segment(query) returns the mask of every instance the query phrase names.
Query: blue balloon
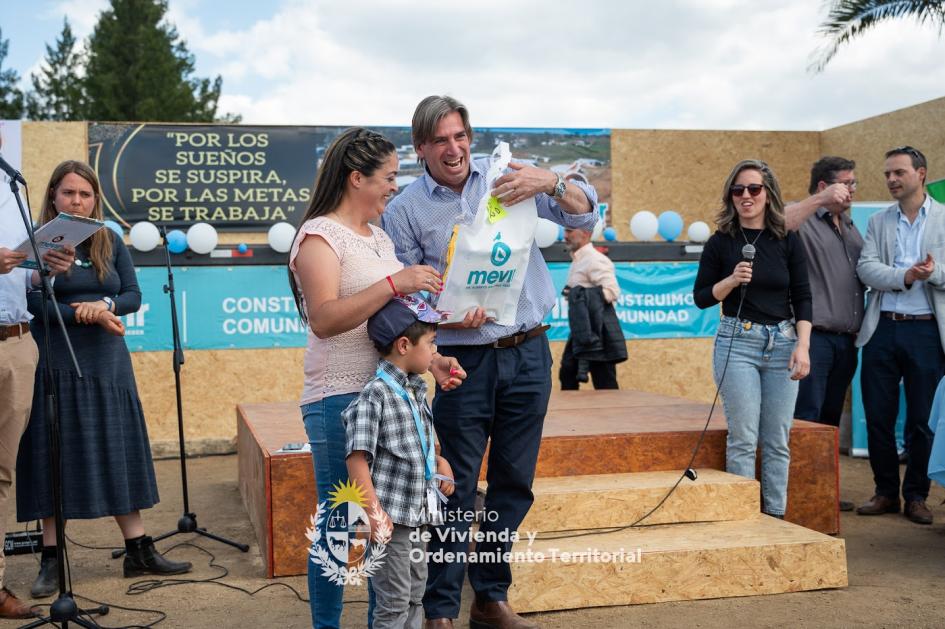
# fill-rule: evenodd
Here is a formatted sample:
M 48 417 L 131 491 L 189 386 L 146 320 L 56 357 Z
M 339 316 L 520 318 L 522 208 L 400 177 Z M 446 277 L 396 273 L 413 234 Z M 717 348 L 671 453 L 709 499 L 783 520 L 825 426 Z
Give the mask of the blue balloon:
M 105 226 L 115 232 L 119 237 L 123 237 L 124 234 L 121 225 L 114 221 L 110 220 L 105 220 L 104 223 Z
M 557 240 L 562 242 L 565 238 L 565 231 L 564 227 L 559 225 Z
M 608 227 L 603 230 L 603 236 L 606 241 L 616 241 L 617 237 L 617 230 L 613 227 Z
M 676 211 L 665 211 L 658 216 L 658 232 L 661 237 L 668 242 L 672 242 L 682 234 L 683 228 L 683 219 Z
M 183 253 L 187 248 L 186 236 L 184 232 L 180 230 L 173 230 L 167 233 L 167 245 L 168 249 L 171 253 L 178 254 Z
M 240 254 L 245 254 L 248 250 L 248 245 L 244 243 L 242 243 L 238 245 L 237 249 Z

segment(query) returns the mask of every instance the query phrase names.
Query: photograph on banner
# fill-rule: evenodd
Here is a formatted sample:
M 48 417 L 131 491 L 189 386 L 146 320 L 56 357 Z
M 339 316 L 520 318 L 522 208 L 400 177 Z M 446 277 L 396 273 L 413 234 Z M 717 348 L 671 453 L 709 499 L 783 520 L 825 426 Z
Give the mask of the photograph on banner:
M 697 262 L 616 262 L 615 271 L 621 293 L 614 307 L 626 340 L 641 339 L 710 337 L 715 334 L 720 315 L 718 305 L 702 311 L 694 305 L 693 286 L 698 268 Z M 551 326 L 548 335 L 550 340 L 566 341 L 569 335 L 568 316 L 568 301 L 561 293 L 567 279 L 569 263 L 549 263 L 549 268 L 558 296 L 554 307 L 544 322 Z
M 180 228 L 198 222 L 207 222 L 219 229 L 263 231 L 276 222 L 285 221 L 295 225 L 308 205 L 318 166 L 329 144 L 347 127 L 337 126 L 279 126 L 88 123 L 89 161 L 100 177 L 106 216 L 127 228 L 142 220 Z M 594 184 L 603 203 L 610 202 L 611 187 L 609 129 L 532 129 L 484 128 L 475 130 L 471 144 L 472 158 L 488 156 L 500 141 L 511 144 L 513 158 Z M 422 169 L 412 143 L 410 127 L 373 127 L 398 147 L 399 169 L 398 184 L 401 189 L 422 175 Z

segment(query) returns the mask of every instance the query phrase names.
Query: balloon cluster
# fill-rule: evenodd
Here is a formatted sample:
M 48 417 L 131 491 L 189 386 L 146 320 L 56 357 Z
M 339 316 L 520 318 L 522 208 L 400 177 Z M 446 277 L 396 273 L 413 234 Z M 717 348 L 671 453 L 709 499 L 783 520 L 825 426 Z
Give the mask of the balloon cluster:
M 170 253 L 179 254 L 185 252 L 188 248 L 196 254 L 208 254 L 218 246 L 219 238 L 216 229 L 208 223 L 201 222 L 192 225 L 186 232 L 176 229 L 167 232 L 167 246 Z M 132 246 L 139 251 L 148 252 L 157 247 L 161 241 L 161 235 L 157 226 L 149 222 L 140 222 L 131 227 L 129 235 Z M 295 238 L 296 229 L 289 222 L 280 222 L 271 226 L 268 232 L 268 242 L 271 248 L 280 253 L 288 253 Z M 112 221 L 106 221 L 106 225 L 121 235 L 122 231 L 120 226 Z M 242 243 L 237 246 L 238 253 L 245 254 L 249 249 L 248 245 Z
M 639 211 L 631 218 L 630 229 L 635 239 L 646 242 L 653 241 L 657 234 L 665 241 L 672 242 L 679 238 L 683 231 L 684 222 L 680 214 L 674 211 L 664 211 L 657 217 L 654 213 L 647 211 Z M 687 232 L 688 240 L 695 242 L 705 242 L 710 236 L 710 228 L 705 222 L 697 221 L 690 225 Z

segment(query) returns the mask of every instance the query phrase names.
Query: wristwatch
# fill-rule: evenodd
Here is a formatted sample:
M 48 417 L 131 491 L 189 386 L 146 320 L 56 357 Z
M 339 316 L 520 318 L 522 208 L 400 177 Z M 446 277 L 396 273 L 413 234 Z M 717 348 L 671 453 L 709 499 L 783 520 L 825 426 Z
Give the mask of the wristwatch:
M 564 179 L 560 173 L 555 173 L 557 180 L 555 185 L 553 189 L 552 195 L 554 199 L 558 200 L 562 199 L 565 193 L 566 188 L 566 184 Z
M 112 298 L 107 296 L 101 297 L 101 301 L 105 302 L 109 311 L 113 311 L 114 302 Z

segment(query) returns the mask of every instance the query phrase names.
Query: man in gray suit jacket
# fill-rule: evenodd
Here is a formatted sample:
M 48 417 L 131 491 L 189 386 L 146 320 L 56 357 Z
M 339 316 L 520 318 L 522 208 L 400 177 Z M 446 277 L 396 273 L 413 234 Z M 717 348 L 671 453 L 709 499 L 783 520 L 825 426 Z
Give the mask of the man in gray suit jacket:
M 899 405 L 899 382 L 904 379 L 907 411 L 905 432 L 908 460 L 901 490 L 907 519 L 920 524 L 932 524 L 933 516 L 926 504 L 930 483 L 927 472 L 932 440 L 928 419 L 936 388 L 945 371 L 945 268 L 936 262 L 945 259 L 945 208 L 925 193 L 927 161 L 921 152 L 908 145 L 886 152 L 885 175 L 888 190 L 897 203 L 871 217 L 857 272 L 861 280 L 869 289 L 865 314 L 856 345 L 864 348 L 861 378 L 868 433 L 869 456 L 875 483 L 875 495 L 856 511 L 863 516 L 899 512 L 900 476 L 894 431 Z

